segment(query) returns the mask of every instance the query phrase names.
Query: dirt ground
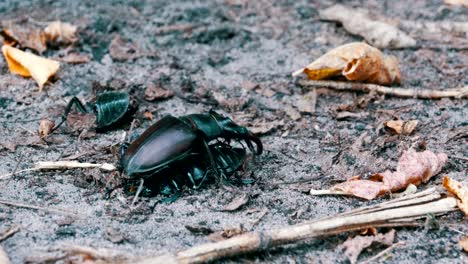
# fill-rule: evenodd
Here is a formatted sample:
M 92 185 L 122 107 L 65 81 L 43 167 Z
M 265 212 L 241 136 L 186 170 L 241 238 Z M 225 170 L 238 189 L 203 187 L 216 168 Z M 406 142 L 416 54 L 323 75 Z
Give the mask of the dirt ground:
M 418 100 L 318 89 L 315 113 L 303 113 L 296 121 L 291 110 L 309 90 L 296 84 L 290 72 L 304 66 L 331 48 L 363 38 L 347 33 L 340 24 L 320 20 L 317 11 L 332 5 L 334 1 L 221 1 L 140 0 L 136 1 L 36 1 L 9 0 L 0 2 L 1 20 L 26 18 L 36 23 L 57 20 L 70 22 L 80 27 L 79 41 L 71 49 L 92 56 L 92 61 L 80 65 L 63 63 L 54 83 L 38 93 L 35 81 L 10 74 L 5 61 L 0 59 L 0 174 L 32 167 L 36 161 L 51 161 L 75 156 L 78 161 L 118 163 L 118 148 L 124 131 L 129 131 L 129 125 L 104 133 L 82 132 L 79 128 L 64 126 L 44 142 L 36 134 L 40 118 L 57 118 L 73 95 L 87 101 L 103 89 L 129 91 L 140 104 L 136 117 L 139 122 L 133 133 L 139 134 L 164 115 L 171 114 L 177 116 L 216 109 L 244 125 L 265 130 L 261 137 L 266 151 L 242 177 L 255 180 L 251 184 L 234 186 L 250 196 L 250 202 L 235 212 L 216 211 L 239 195 L 216 184 L 207 184 L 200 190 L 184 189 L 182 196 L 172 204 L 161 203 L 159 196 L 139 199 L 136 207 L 130 207 L 133 197 L 118 189 L 106 198 L 106 183 L 111 184 L 119 174 L 90 169 L 22 173 L 1 181 L 0 196 L 4 200 L 72 211 L 80 216 L 76 217 L 0 204 L 0 232 L 13 225 L 20 225 L 22 230 L 0 243 L 13 263 L 36 262 L 47 256 L 54 256 L 54 249 L 70 244 L 112 249 L 136 256 L 150 256 L 182 249 L 209 241 L 206 235 L 193 233 L 186 228 L 201 226 L 216 230 L 242 226 L 248 231 L 270 229 L 330 215 L 388 199 L 384 197 L 372 202 L 351 198 L 308 195 L 306 190 L 327 188 L 354 175 L 367 175 L 395 167 L 402 152 L 411 147 L 447 153 L 449 161 L 441 173 L 419 189 L 440 185 L 443 174 L 466 182 L 467 158 L 468 101 L 464 100 Z M 420 47 L 409 49 L 387 49 L 383 51 L 399 57 L 402 74 L 402 87 L 445 89 L 467 85 L 468 54 L 466 37 L 452 34 L 413 34 L 411 28 L 402 28 L 417 39 Z M 397 241 L 407 242 L 391 252 L 385 263 L 468 263 L 468 255 L 458 247 L 460 232 L 468 233 L 467 218 L 457 212 L 438 218 L 439 228 L 398 228 Z M 349 234 L 343 234 L 225 260 L 225 262 L 284 263 L 348 263 L 341 246 Z M 441 1 L 413 1 L 410 9 L 406 1 L 346 1 L 347 6 L 368 8 L 376 17 L 400 21 L 468 21 L 468 8 L 445 6 Z M 420 120 L 417 130 L 409 136 L 393 135 L 382 128 L 382 122 L 396 118 Z M 136 45 L 133 58 L 118 60 L 109 55 L 109 45 L 116 35 Z M 176 93 L 172 98 L 150 102 L 144 99 L 144 91 L 151 83 Z M 336 118 L 340 107 L 359 114 L 358 118 Z M 375 246 L 361 254 L 360 261 L 379 253 L 384 247 Z M 44 56 L 55 57 L 63 53 L 63 46 L 46 50 Z M 154 121 L 144 117 L 143 112 L 152 112 Z

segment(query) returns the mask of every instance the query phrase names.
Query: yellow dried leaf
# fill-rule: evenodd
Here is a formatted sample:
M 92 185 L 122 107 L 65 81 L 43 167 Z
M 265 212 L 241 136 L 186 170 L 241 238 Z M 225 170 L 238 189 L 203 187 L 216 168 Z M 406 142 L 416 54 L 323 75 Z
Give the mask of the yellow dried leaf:
M 77 31 L 77 27 L 69 23 L 65 23 L 60 21 L 54 21 L 49 24 L 44 30 L 46 36 L 48 40 L 52 42 L 71 43 L 77 41 L 77 37 L 75 35 Z
M 405 121 L 401 120 L 392 120 L 385 122 L 385 126 L 392 130 L 394 133 L 399 134 L 408 135 L 412 133 L 416 127 L 419 122 L 418 120 L 409 120 Z
M 293 73 L 293 77 L 305 72 L 311 80 L 320 80 L 334 77 L 343 76 L 348 80 L 372 83 L 384 85 L 388 85 L 400 82 L 400 72 L 398 66 L 398 60 L 393 56 L 384 56 L 381 51 L 365 43 L 356 42 L 343 45 L 332 50 L 322 56 L 304 68 Z
M 59 62 L 38 56 L 31 53 L 27 53 L 16 48 L 10 46 L 4 45 L 2 49 L 3 54 L 8 64 L 8 66 L 11 72 L 18 74 L 24 77 L 31 77 L 37 82 L 39 86 L 39 90 L 42 91 L 43 86 L 48 80 L 52 76 L 57 72 L 60 66 Z
M 49 135 L 55 125 L 56 124 L 52 121 L 47 119 L 42 119 L 39 124 L 38 133 L 41 138 L 43 138 Z
M 459 182 L 450 178 L 447 176 L 445 176 L 443 181 L 443 185 L 449 192 L 453 194 L 457 197 L 459 198 L 458 205 L 459 209 L 464 212 L 467 217 L 468 215 L 468 187 L 464 186 Z

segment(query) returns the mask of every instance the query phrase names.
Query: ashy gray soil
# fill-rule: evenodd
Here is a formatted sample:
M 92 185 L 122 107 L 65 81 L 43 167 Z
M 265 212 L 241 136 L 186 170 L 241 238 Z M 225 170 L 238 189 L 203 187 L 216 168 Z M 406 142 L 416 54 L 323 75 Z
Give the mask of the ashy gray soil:
M 132 197 L 118 187 L 107 197 L 106 190 L 118 181 L 119 174 L 89 169 L 20 173 L 9 179 L 1 180 L 0 197 L 4 200 L 76 212 L 80 217 L 66 216 L 52 212 L 0 205 L 0 233 L 13 225 L 20 225 L 22 230 L 0 243 L 13 262 L 37 261 L 51 255 L 54 248 L 69 244 L 112 249 L 136 256 L 148 256 L 188 248 L 208 241 L 207 235 L 190 232 L 185 226 L 201 226 L 216 230 L 241 226 L 248 231 L 270 229 L 330 215 L 373 203 L 351 198 L 307 195 L 308 188 L 321 189 L 355 175 L 363 175 L 394 168 L 402 151 L 412 147 L 448 153 L 449 161 L 441 173 L 419 189 L 440 185 L 443 174 L 466 182 L 468 150 L 467 146 L 468 104 L 466 100 L 418 100 L 317 89 L 316 113 L 302 113 L 300 119 L 293 121 L 291 111 L 308 90 L 297 85 L 289 74 L 333 47 L 361 39 L 346 32 L 341 25 L 318 20 L 318 10 L 332 5 L 334 1 L 179 1 L 147 0 L 131 1 L 34 1 L 8 0 L 0 2 L 1 20 L 26 18 L 37 23 L 56 20 L 66 21 L 80 26 L 79 41 L 73 47 L 74 51 L 91 55 L 92 61 L 82 64 L 62 64 L 56 80 L 39 93 L 34 81 L 10 74 L 5 61 L 0 59 L 0 174 L 32 167 L 36 161 L 50 161 L 71 157 L 83 162 L 105 162 L 118 164 L 118 148 L 124 131 L 129 131 L 129 125 L 104 133 L 95 133 L 66 125 L 42 142 L 36 134 L 39 120 L 46 117 L 56 119 L 73 95 L 88 101 L 103 89 L 129 91 L 140 104 L 134 133 L 139 134 L 164 115 L 171 114 L 176 116 L 207 111 L 212 108 L 228 115 L 241 124 L 263 130 L 262 140 L 266 150 L 241 177 L 255 180 L 250 184 L 236 184 L 232 187 L 223 187 L 216 183 L 204 185 L 200 190 L 184 189 L 182 196 L 172 204 L 160 203 L 162 197 L 142 198 L 131 208 Z M 446 34 L 420 37 L 421 48 L 383 51 L 399 57 L 402 73 L 402 87 L 445 89 L 467 85 L 468 54 L 465 36 Z M 468 233 L 467 218 L 458 212 L 438 218 L 439 228 L 398 228 L 396 239 L 407 243 L 393 250 L 385 263 L 468 263 L 468 256 L 458 247 L 459 231 Z M 287 263 L 348 263 L 340 247 L 348 233 L 226 260 L 230 262 Z M 468 21 L 468 8 L 446 6 L 439 1 L 348 1 L 345 5 L 368 8 L 375 16 L 394 20 L 429 21 Z M 382 128 L 382 122 L 395 118 L 420 120 L 415 132 L 408 136 L 393 135 Z M 111 40 L 117 35 L 136 46 L 135 58 L 120 61 L 112 58 L 108 50 Z M 175 91 L 175 96 L 169 99 L 149 102 L 144 99 L 144 91 L 151 84 Z M 217 209 L 238 197 L 237 189 L 250 195 L 250 201 L 236 212 L 222 212 Z M 338 119 L 336 113 L 340 108 L 359 114 L 359 118 Z M 384 248 L 378 246 L 364 252 L 360 260 L 373 256 Z M 48 57 L 58 56 L 65 48 L 57 46 L 43 54 Z M 152 112 L 153 122 L 144 116 L 143 112 Z

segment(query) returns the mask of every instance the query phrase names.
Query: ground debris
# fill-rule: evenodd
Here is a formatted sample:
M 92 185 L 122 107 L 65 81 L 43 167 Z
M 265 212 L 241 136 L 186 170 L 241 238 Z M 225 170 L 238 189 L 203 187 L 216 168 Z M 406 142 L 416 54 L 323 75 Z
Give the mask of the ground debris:
M 244 225 L 239 225 L 239 226 L 228 228 L 222 229 L 224 230 L 214 232 L 209 235 L 208 235 L 207 239 L 210 241 L 216 242 L 225 240 L 244 233 L 248 231 L 242 226 Z
M 198 235 L 208 235 L 213 233 L 216 231 L 214 231 L 209 227 L 205 225 L 185 225 L 185 228 L 193 234 Z
M 225 211 L 230 212 L 238 210 L 240 208 L 249 202 L 249 195 L 246 193 L 244 193 L 234 199 L 229 203 L 222 208 L 221 211 Z
M 468 236 L 464 236 L 460 239 L 459 243 L 462 249 L 466 252 L 468 252 Z
M 80 64 L 89 62 L 91 60 L 91 56 L 87 54 L 81 54 L 74 52 L 73 52 L 60 57 L 56 57 L 55 60 L 71 64 Z
M 9 42 L 18 43 L 21 47 L 25 48 L 29 48 L 38 52 L 42 53 L 47 49 L 46 42 L 46 37 L 42 29 L 30 24 L 14 24 L 9 21 L 2 23 L 3 29 L 1 33 Z
M 149 101 L 153 101 L 159 99 L 166 99 L 171 97 L 174 96 L 174 92 L 172 90 L 168 90 L 163 88 L 159 85 L 153 84 L 154 83 L 150 84 L 149 84 L 145 90 L 144 95 L 145 100 Z
M 77 31 L 77 27 L 69 23 L 65 22 L 58 21 L 54 21 L 49 23 L 49 24 L 44 30 L 45 35 L 49 41 L 53 43 L 57 43 L 68 44 L 76 42 L 78 39 L 75 35 Z
M 323 55 L 304 68 L 294 72 L 293 77 L 302 73 L 306 73 L 309 79 L 314 80 L 320 80 L 343 76 L 350 81 L 358 81 L 386 85 L 400 82 L 400 71 L 398 65 L 398 59 L 393 56 L 384 56 L 381 51 L 365 43 L 353 42 L 335 48 Z
M 397 134 L 409 135 L 414 131 L 416 127 L 419 122 L 418 120 L 405 120 L 407 121 L 399 120 L 391 120 L 386 122 L 383 124 L 393 132 Z
M 127 60 L 131 60 L 144 56 L 143 52 L 142 51 L 136 44 L 129 42 L 125 41 L 120 35 L 116 35 L 111 42 L 109 49 L 109 51 L 111 58 L 117 60 L 122 61 Z
M 367 9 L 355 9 L 346 7 L 342 5 L 335 5 L 320 11 L 320 18 L 324 20 L 338 21 L 343 24 L 344 28 L 349 32 L 363 37 L 372 45 L 381 48 L 406 48 L 416 46 L 416 40 L 415 40 L 394 26 L 369 17 Z
M 343 183 L 337 184 L 329 190 L 342 192 L 342 194 L 346 194 L 370 200 L 387 193 L 394 192 L 404 189 L 410 184 L 418 185 L 426 182 L 433 176 L 440 172 L 447 161 L 447 155 L 443 153 L 436 154 L 430 151 L 416 152 L 413 148 L 404 152 L 400 158 L 395 172 L 387 171 L 375 174 L 368 179 L 370 180 L 363 180 L 358 177 L 354 177 Z
M 52 129 L 55 125 L 56 124 L 52 121 L 47 119 L 42 119 L 39 124 L 38 133 L 41 138 L 47 137 L 50 133 Z
M 461 6 L 468 7 L 468 0 L 444 0 L 444 3 L 448 5 L 459 6 Z
M 356 263 L 359 256 L 361 252 L 365 249 L 369 247 L 374 243 L 378 243 L 389 246 L 392 245 L 395 238 L 395 232 L 394 228 L 385 234 L 378 233 L 378 234 L 371 236 L 357 236 L 353 238 L 349 238 L 342 245 L 345 250 L 345 254 L 348 258 L 352 264 Z

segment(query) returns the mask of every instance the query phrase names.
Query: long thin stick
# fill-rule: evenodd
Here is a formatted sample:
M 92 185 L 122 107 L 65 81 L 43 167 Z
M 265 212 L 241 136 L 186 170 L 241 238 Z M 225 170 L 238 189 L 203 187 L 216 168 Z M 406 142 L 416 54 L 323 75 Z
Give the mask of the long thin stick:
M 226 257 L 258 251 L 267 249 L 276 246 L 283 245 L 308 239 L 332 233 L 353 230 L 363 226 L 384 224 L 393 219 L 402 219 L 410 217 L 421 216 L 429 214 L 445 213 L 456 210 L 457 199 L 450 197 L 423 204 L 408 206 L 369 213 L 350 215 L 345 215 L 304 224 L 293 225 L 277 229 L 246 233 L 226 240 L 217 242 L 204 244 L 180 251 L 174 254 L 168 254 L 151 258 L 142 259 L 137 263 L 202 263 L 217 260 Z
M 46 207 L 41 206 L 37 206 L 23 203 L 10 201 L 6 200 L 0 199 L 0 204 L 2 204 L 10 206 L 19 207 L 37 210 L 46 211 L 52 213 L 60 214 L 65 215 L 73 216 L 78 218 L 81 217 L 77 214 L 73 212 L 64 210 Z
M 376 255 L 370 258 L 369 259 L 362 262 L 359 264 L 363 264 L 374 263 L 375 261 L 383 256 L 388 253 L 395 248 L 399 246 L 407 244 L 403 241 L 399 241 L 399 242 L 392 244 L 391 246 L 380 252 Z
M 372 84 L 348 82 L 325 81 L 307 80 L 298 80 L 298 82 L 301 86 L 319 88 L 329 88 L 337 90 L 368 92 L 374 91 L 381 94 L 390 95 L 398 97 L 409 98 L 433 99 L 448 98 L 459 98 L 457 99 L 468 97 L 468 86 L 441 90 L 427 89 L 419 89 L 396 87 L 389 87 Z

